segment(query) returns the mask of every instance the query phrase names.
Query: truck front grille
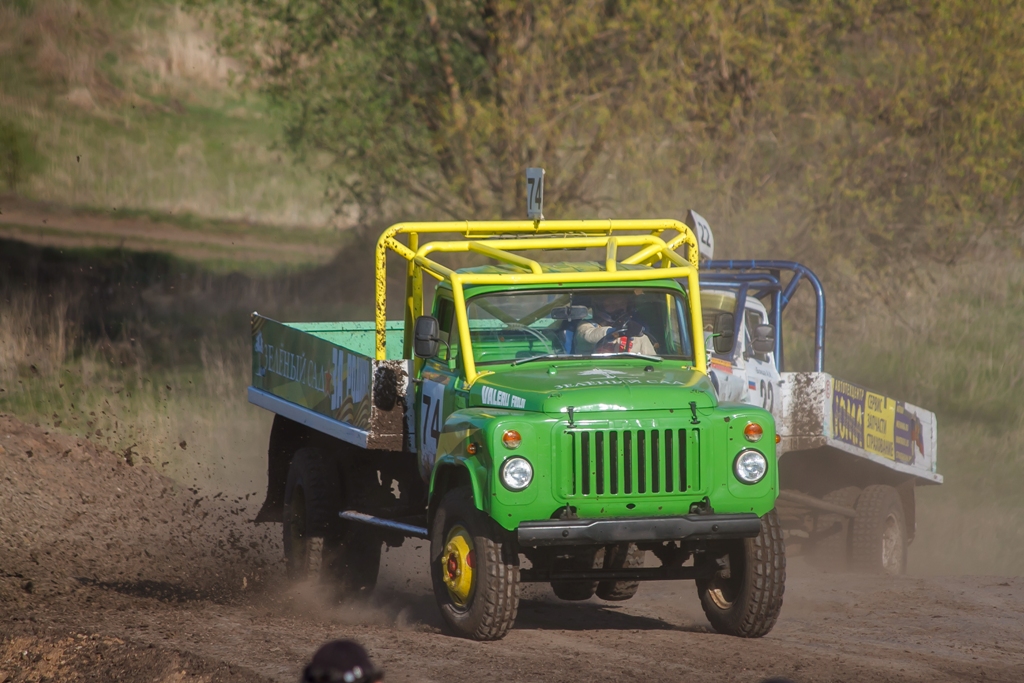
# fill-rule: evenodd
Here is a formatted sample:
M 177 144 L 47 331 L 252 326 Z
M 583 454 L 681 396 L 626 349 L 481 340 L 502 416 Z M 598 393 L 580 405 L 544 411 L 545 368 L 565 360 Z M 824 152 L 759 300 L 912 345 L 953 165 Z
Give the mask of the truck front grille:
M 667 494 L 684 492 L 688 489 L 687 465 L 688 437 L 696 439 L 696 430 L 689 432 L 685 429 L 633 429 L 629 430 L 569 430 L 567 434 L 572 443 L 572 480 L 570 496 L 609 496 L 647 494 Z

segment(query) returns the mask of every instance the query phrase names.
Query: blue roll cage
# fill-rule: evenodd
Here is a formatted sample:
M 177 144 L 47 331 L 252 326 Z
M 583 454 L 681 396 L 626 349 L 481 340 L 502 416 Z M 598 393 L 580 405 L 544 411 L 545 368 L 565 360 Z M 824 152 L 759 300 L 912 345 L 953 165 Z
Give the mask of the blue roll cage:
M 734 323 L 734 339 L 738 338 L 748 293 L 752 292 L 754 297 L 766 304 L 770 323 L 776 328 L 774 356 L 778 370 L 782 373 L 784 366 L 782 324 L 782 313 L 791 300 L 797 288 L 806 279 L 815 294 L 815 313 L 814 354 L 815 372 L 824 372 L 825 298 L 820 280 L 808 267 L 793 261 L 756 259 L 752 260 L 713 260 L 702 266 L 699 275 L 701 285 L 711 288 L 726 288 L 736 291 L 736 312 Z M 738 347 L 735 343 L 730 353 L 725 355 L 731 363 Z

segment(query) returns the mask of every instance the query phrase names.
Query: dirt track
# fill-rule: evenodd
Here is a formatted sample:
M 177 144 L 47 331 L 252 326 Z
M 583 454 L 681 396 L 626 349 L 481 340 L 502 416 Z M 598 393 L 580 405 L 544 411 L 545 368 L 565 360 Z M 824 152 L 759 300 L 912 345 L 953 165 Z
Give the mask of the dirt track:
M 304 659 L 325 639 L 354 636 L 386 670 L 388 682 L 510 680 L 577 681 L 757 681 L 768 675 L 786 675 L 797 681 L 1024 681 L 1024 578 L 983 577 L 874 579 L 860 576 L 819 574 L 793 559 L 781 621 L 768 637 L 751 642 L 710 633 L 690 583 L 648 583 L 632 602 L 560 603 L 545 586 L 526 585 L 516 628 L 500 643 L 472 643 L 444 635 L 425 576 L 425 546 L 416 540 L 386 554 L 379 590 L 367 604 L 327 607 L 312 588 L 289 588 L 282 580 L 277 527 L 249 524 L 257 501 L 186 491 L 140 462 L 125 459 L 72 436 L 52 434 L 0 416 L 0 682 L 103 680 L 146 681 L 296 681 Z
M 168 221 L 159 221 L 133 216 L 118 217 L 108 214 L 81 212 L 65 207 L 8 196 L 0 196 L 0 237 L 18 240 L 40 246 L 66 248 L 115 248 L 141 252 L 159 252 L 199 261 L 221 258 L 233 261 L 259 261 L 296 264 L 317 264 L 329 261 L 334 249 L 303 241 L 287 242 L 278 235 L 274 238 L 262 237 L 253 230 L 238 230 L 232 233 L 219 233 L 206 230 L 188 229 Z

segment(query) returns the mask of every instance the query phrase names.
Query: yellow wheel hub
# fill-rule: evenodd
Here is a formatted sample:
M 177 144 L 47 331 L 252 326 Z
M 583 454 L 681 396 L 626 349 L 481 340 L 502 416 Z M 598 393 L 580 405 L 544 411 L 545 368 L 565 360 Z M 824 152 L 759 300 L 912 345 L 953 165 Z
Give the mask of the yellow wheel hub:
M 441 558 L 443 580 L 454 603 L 462 608 L 467 604 L 471 596 L 474 582 L 475 553 L 472 539 L 468 532 L 461 526 L 455 526 L 449 532 L 445 548 Z

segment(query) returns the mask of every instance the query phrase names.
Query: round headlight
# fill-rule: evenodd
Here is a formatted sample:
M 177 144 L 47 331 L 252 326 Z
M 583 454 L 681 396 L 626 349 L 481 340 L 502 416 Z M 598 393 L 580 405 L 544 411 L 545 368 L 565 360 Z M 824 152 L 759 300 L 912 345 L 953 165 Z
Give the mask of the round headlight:
M 734 463 L 734 472 L 737 479 L 746 484 L 756 484 L 764 478 L 767 472 L 767 460 L 763 454 L 755 450 L 745 450 L 738 455 Z
M 531 483 L 533 475 L 533 470 L 531 465 L 526 459 L 519 457 L 515 457 L 507 460 L 502 465 L 500 474 L 502 482 L 507 488 L 513 491 L 520 491 L 524 489 Z

